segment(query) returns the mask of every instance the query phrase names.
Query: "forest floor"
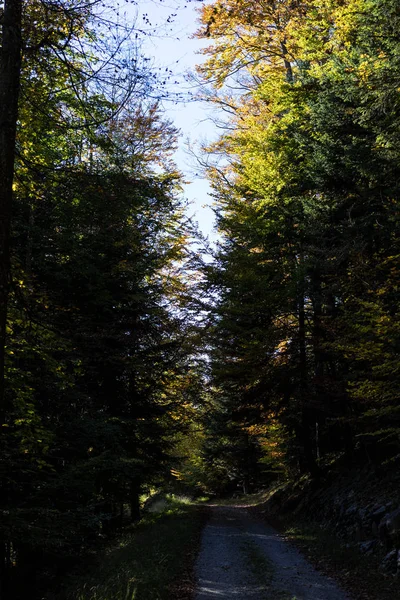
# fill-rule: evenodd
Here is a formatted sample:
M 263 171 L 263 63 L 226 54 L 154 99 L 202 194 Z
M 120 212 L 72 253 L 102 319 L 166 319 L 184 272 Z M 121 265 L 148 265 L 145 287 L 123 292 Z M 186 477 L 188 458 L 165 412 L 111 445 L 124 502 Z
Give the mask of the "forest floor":
M 350 596 L 340 589 L 331 577 L 324 576 L 315 569 L 284 536 L 268 525 L 244 506 L 210 506 L 210 519 L 203 532 L 201 548 L 195 566 L 196 577 L 198 582 L 194 600 L 210 600 L 217 597 L 229 599 L 236 598 L 244 600 L 349 600 Z

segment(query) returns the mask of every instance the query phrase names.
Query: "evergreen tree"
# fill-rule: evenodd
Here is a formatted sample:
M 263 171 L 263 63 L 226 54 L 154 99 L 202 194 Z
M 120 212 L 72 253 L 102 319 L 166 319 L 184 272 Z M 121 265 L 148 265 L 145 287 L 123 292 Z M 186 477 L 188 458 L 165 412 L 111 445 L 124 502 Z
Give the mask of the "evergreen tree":
M 215 323 L 220 336 L 230 321 L 224 350 L 213 352 L 217 377 L 230 390 L 233 363 L 242 393 L 236 403 L 250 409 L 255 398 L 271 410 L 260 412 L 256 420 L 260 426 L 278 418 L 286 443 L 287 465 L 294 457 L 300 469 L 316 474 L 324 456 L 344 450 L 349 462 L 357 449 L 362 461 L 365 439 L 382 440 L 380 455 L 396 453 L 396 399 L 390 394 L 390 408 L 381 395 L 384 377 L 392 390 L 396 369 L 388 345 L 387 370 L 376 367 L 378 385 L 371 383 L 371 364 L 365 356 L 374 356 L 387 333 L 377 334 L 378 320 L 387 319 L 396 327 L 378 298 L 388 296 L 382 275 L 391 264 L 390 289 L 394 283 L 393 259 L 397 256 L 395 226 L 397 165 L 391 136 L 397 136 L 394 83 L 398 54 L 392 38 L 397 19 L 394 6 L 384 8 L 381 2 L 335 2 L 273 5 L 226 1 L 203 7 L 199 36 L 216 39 L 204 52 L 210 57 L 198 72 L 218 90 L 208 98 L 231 114 L 225 133 L 207 151 L 226 158 L 208 169 L 215 192 L 220 230 L 226 241 L 210 281 L 216 282 L 217 313 L 225 316 Z M 256 310 L 262 314 L 254 348 L 252 344 Z M 369 355 L 365 349 L 373 339 L 376 345 Z M 265 396 L 276 400 L 265 403 Z
M 68 567 L 69 563 L 105 535 L 112 535 L 128 515 L 135 521 L 139 516 L 139 496 L 142 490 L 170 474 L 170 449 L 179 427 L 174 418 L 185 392 L 175 384 L 189 369 L 184 321 L 184 284 L 177 280 L 184 258 L 183 246 L 187 236 L 179 175 L 171 159 L 178 132 L 163 118 L 157 103 L 145 101 L 144 92 L 152 77 L 140 69 L 138 61 L 132 66 L 126 54 L 105 62 L 93 31 L 90 7 L 79 13 L 78 7 L 28 3 L 23 30 L 27 45 L 22 65 L 12 228 L 12 285 L 9 291 L 6 414 L 3 425 L 1 469 L 2 491 L 1 553 L 2 597 L 24 597 L 28 586 L 40 597 L 51 575 Z M 120 59 L 120 81 L 113 75 Z M 102 68 L 101 79 L 91 76 Z M 94 55 L 86 54 L 90 41 Z M 39 25 L 33 32 L 30 19 Z

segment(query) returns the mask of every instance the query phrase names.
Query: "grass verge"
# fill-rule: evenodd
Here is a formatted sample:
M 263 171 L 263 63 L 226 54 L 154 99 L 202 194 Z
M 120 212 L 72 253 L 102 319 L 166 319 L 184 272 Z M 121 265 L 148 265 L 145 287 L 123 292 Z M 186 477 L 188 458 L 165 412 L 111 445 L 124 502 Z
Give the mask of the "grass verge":
M 190 600 L 193 589 L 193 568 L 199 544 L 201 531 L 205 518 L 204 509 L 175 499 L 170 498 L 163 513 L 147 515 L 132 531 L 119 539 L 117 544 L 107 550 L 91 568 L 88 572 L 74 579 L 71 585 L 58 600 Z

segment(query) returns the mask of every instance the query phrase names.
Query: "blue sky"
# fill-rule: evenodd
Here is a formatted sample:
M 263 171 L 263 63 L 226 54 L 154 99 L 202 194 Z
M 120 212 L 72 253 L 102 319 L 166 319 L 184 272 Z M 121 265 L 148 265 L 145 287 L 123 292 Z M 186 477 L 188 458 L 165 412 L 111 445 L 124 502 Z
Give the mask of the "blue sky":
M 149 31 L 143 46 L 143 52 L 154 60 L 154 67 L 163 70 L 170 68 L 174 74 L 173 81 L 180 81 L 177 85 L 170 84 L 173 92 L 190 92 L 190 87 L 185 78 L 187 71 L 194 70 L 195 65 L 202 61 L 202 56 L 196 53 L 206 45 L 202 40 L 190 39 L 197 28 L 196 19 L 197 19 L 196 8 L 203 3 L 198 1 L 186 2 L 182 0 L 139 0 L 138 25 Z M 212 200 L 208 194 L 210 190 L 208 183 L 204 178 L 194 159 L 189 156 L 187 150 L 187 141 L 193 147 L 206 140 L 210 141 L 216 137 L 215 126 L 209 118 L 209 110 L 200 102 L 175 103 L 167 100 L 164 104 L 166 114 L 181 131 L 180 145 L 176 157 L 178 168 L 184 173 L 185 179 L 192 183 L 185 185 L 184 193 L 192 204 L 191 212 L 199 224 L 200 230 L 212 240 L 217 238 L 213 230 L 214 216 L 210 206 Z M 170 15 L 177 15 L 172 19 L 168 22 Z M 147 17 L 151 27 L 142 17 Z

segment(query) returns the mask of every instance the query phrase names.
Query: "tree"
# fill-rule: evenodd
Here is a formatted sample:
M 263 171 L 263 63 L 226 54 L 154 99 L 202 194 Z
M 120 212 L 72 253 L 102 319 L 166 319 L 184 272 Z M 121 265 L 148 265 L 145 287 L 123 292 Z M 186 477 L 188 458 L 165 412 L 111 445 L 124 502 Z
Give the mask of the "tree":
M 88 42 L 97 43 L 89 5 L 82 13 L 72 5 L 26 4 L 21 95 L 18 120 L 16 169 L 11 229 L 13 279 L 9 295 L 7 359 L 7 410 L 2 435 L 1 566 L 4 598 L 26 593 L 26 583 L 34 588 L 33 594 L 43 595 L 50 574 L 63 569 L 104 535 L 112 535 L 128 513 L 138 519 L 140 489 L 153 484 L 169 471 L 170 450 L 176 431 L 173 415 L 182 398 L 172 384 L 188 370 L 183 321 L 183 284 L 177 281 L 184 257 L 183 246 L 186 236 L 179 175 L 171 159 L 178 133 L 162 116 L 158 104 L 143 98 L 153 79 L 129 55 L 88 56 Z M 30 26 L 30 16 L 38 23 L 34 31 Z M 94 77 L 102 66 L 102 80 Z M 171 309 L 172 297 L 180 310 Z M 113 77 L 119 61 L 119 78 Z
M 15 150 L 16 128 L 18 113 L 18 103 L 20 79 L 22 40 L 21 24 L 22 18 L 22 0 L 5 0 L 4 7 L 0 12 L 0 22 L 2 30 L 1 37 L 0 72 L 0 235 L 0 426 L 3 425 L 5 415 L 4 396 L 4 374 L 6 327 L 10 272 L 10 252 L 9 247 L 10 235 L 11 213 Z
M 133 31 L 117 22 L 112 24 L 106 10 L 101 11 L 97 1 L 84 5 L 69 0 L 51 3 L 26 2 L 7 0 L 1 13 L 1 29 L 0 97 L 1 101 L 0 160 L 1 195 L 0 200 L 1 227 L 0 248 L 0 421 L 4 420 L 6 411 L 4 393 L 4 352 L 6 333 L 7 306 L 10 278 L 10 237 L 16 137 L 17 133 L 18 103 L 21 78 L 24 109 L 29 102 L 36 113 L 42 112 L 43 118 L 54 120 L 55 129 L 68 131 L 80 128 L 85 130 L 109 119 L 118 112 L 131 95 L 146 87 L 152 79 L 152 75 L 145 71 L 137 54 L 132 56 L 132 48 L 136 47 L 131 41 Z M 94 109 L 93 101 L 95 93 L 109 96 L 100 113 Z M 104 41 L 104 30 L 109 32 L 113 28 L 113 43 Z M 44 106 L 51 112 L 44 113 Z M 125 51 L 127 46 L 131 48 L 130 52 Z
M 397 51 L 387 18 L 395 24 L 397 16 L 378 2 L 281 4 L 262 3 L 258 8 L 245 2 L 219 2 L 203 8 L 200 35 L 214 40 L 205 53 L 210 57 L 198 72 L 218 90 L 208 97 L 232 115 L 219 141 L 205 150 L 218 159 L 208 170 L 218 205 L 217 212 L 220 229 L 227 240 L 216 262 L 217 311 L 224 317 L 215 323 L 218 332 L 229 324 L 227 336 L 214 360 L 228 387 L 234 381 L 246 409 L 275 389 L 271 424 L 277 416 L 287 438 L 287 459 L 294 453 L 301 468 L 318 475 L 317 463 L 323 464 L 324 456 L 343 449 L 349 462 L 354 456 L 354 449 L 360 451 L 360 396 L 366 393 L 355 387 L 356 373 L 364 363 L 362 325 L 358 326 L 360 361 L 339 339 L 358 305 L 358 324 L 367 322 L 378 288 L 371 281 L 381 281 L 382 263 L 398 254 L 394 228 L 397 193 L 393 184 L 398 176 L 393 141 L 397 136 L 396 101 L 393 86 L 397 69 Z M 253 311 L 259 306 L 264 317 L 253 352 L 249 342 Z M 364 335 L 381 339 L 370 328 Z M 388 372 L 395 374 L 388 356 Z M 265 412 L 255 419 L 261 425 Z M 261 281 L 268 290 L 260 294 Z M 373 420 L 371 411 L 368 418 L 370 428 Z

